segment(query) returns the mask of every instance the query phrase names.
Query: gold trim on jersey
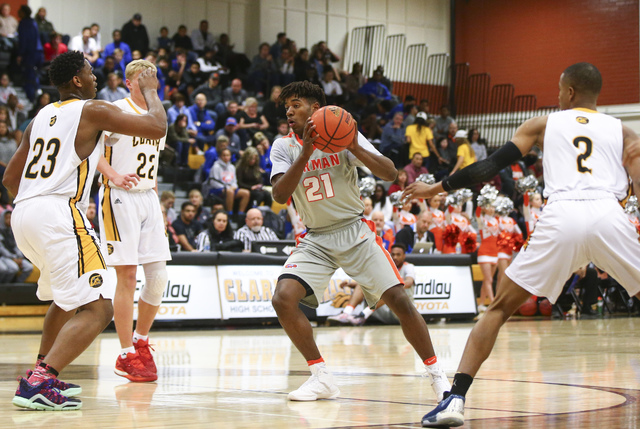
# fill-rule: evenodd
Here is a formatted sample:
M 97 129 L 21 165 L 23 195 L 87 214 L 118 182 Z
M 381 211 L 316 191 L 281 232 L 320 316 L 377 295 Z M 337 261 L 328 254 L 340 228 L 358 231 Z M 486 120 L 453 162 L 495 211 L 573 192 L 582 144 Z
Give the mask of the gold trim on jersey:
M 111 197 L 111 189 L 108 184 L 108 180 L 103 174 L 103 185 L 104 187 L 103 198 L 101 202 L 102 212 L 104 223 L 105 234 L 107 242 L 113 241 L 120 242 L 121 239 L 112 206 Z M 112 163 L 112 147 L 108 146 L 105 146 L 105 158 L 110 166 Z
M 582 112 L 593 113 L 599 113 L 598 111 L 586 108 L 574 108 L 571 110 L 584 111 Z
M 140 114 L 142 114 L 138 109 L 135 104 L 134 104 L 130 98 L 125 98 L 125 99 L 127 102 L 135 112 L 135 113 Z
M 88 161 L 86 158 L 77 168 L 78 175 L 76 195 L 70 199 L 69 204 L 71 210 L 74 230 L 78 245 L 78 278 L 88 272 L 102 269 L 106 269 L 106 265 L 97 243 L 89 233 L 85 222 L 85 218 L 79 210 L 76 204 L 83 197 L 88 180 L 88 174 L 89 168 Z
M 68 100 L 55 102 L 53 103 L 54 107 L 59 108 L 73 102 L 80 101 L 79 99 L 70 99 Z

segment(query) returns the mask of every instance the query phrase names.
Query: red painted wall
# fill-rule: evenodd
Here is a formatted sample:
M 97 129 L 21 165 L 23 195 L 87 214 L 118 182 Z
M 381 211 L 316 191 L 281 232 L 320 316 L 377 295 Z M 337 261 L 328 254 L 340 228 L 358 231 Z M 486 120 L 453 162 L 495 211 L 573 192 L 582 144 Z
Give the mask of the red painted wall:
M 639 13 L 639 1 L 634 0 L 457 0 L 456 5 L 456 63 L 469 62 L 471 73 L 490 73 L 492 85 L 510 83 L 515 85 L 516 94 L 536 94 L 538 106 L 557 104 L 557 82 L 562 71 L 571 64 L 584 61 L 594 63 L 603 74 L 603 87 L 598 104 L 603 105 L 635 103 L 640 102 Z

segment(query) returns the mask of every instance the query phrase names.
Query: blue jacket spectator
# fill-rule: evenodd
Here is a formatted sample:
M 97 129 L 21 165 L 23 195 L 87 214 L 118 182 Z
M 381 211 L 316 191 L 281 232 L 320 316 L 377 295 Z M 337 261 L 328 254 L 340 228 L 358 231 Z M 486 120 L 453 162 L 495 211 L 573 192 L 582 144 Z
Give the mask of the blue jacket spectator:
M 205 144 L 211 145 L 215 140 L 214 134 L 215 126 L 215 120 L 206 108 L 206 96 L 203 94 L 198 94 L 195 98 L 195 104 L 191 106 L 187 109 L 191 118 L 197 129 L 198 133 L 195 138 L 200 149 L 204 149 Z
M 102 54 L 103 59 L 114 54 L 115 49 L 120 48 L 123 52 L 123 60 L 125 65 L 132 61 L 132 54 L 129 45 L 121 40 L 121 31 L 117 29 L 112 32 L 113 42 L 106 45 Z
M 188 122 L 187 129 L 197 133 L 197 128 L 191 119 L 191 115 L 189 114 L 188 109 L 185 105 L 185 97 L 181 94 L 177 93 L 174 97 L 174 105 L 169 108 L 167 112 L 167 120 L 169 124 L 174 123 L 177 117 L 180 113 L 187 115 Z
M 388 88 L 383 84 L 381 82 L 383 76 L 382 72 L 376 70 L 374 73 L 372 78 L 358 90 L 358 93 L 365 95 L 374 100 L 378 99 L 391 100 L 392 96 Z
M 27 96 L 31 103 L 35 101 L 36 92 L 39 87 L 39 81 L 36 69 L 44 62 L 44 53 L 37 24 L 31 16 L 32 11 L 30 7 L 26 5 L 22 5 L 18 11 L 18 15 L 21 20 L 18 25 L 18 55 L 22 69 L 24 78 L 24 89 Z

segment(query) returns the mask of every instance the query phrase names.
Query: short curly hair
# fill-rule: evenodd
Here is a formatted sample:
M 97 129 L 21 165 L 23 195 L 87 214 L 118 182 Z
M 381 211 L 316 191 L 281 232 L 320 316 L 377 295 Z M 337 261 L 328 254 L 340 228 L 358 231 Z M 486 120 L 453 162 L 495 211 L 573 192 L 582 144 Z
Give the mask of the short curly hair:
M 278 104 L 284 104 L 287 99 L 293 96 L 304 98 L 312 104 L 314 102 L 318 102 L 321 108 L 326 105 L 325 95 L 323 89 L 319 86 L 308 81 L 297 81 L 287 85 L 283 88 L 278 100 Z
M 69 51 L 57 56 L 52 62 L 49 71 L 49 77 L 53 86 L 60 87 L 66 84 L 81 71 L 85 64 L 84 54 L 79 51 Z

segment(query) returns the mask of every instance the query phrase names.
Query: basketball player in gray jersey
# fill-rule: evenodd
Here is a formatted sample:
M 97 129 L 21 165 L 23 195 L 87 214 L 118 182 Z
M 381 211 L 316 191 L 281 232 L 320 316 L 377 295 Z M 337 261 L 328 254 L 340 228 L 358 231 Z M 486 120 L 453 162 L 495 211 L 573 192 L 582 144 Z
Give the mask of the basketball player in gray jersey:
M 363 204 L 359 196 L 356 166 L 366 166 L 377 176 L 385 180 L 394 180 L 397 174 L 392 162 L 380 154 L 359 132 L 346 150 L 336 154 L 328 154 L 314 148 L 312 114 L 325 104 L 325 95 L 319 86 L 303 81 L 286 85 L 280 96 L 280 102 L 284 104 L 292 133 L 275 141 L 271 150 L 273 196 L 278 203 L 286 203 L 291 196 L 307 231 L 287 261 L 278 280 L 272 303 L 280 322 L 291 340 L 307 361 L 312 375 L 301 387 L 288 395 L 288 400 L 305 401 L 336 397 L 340 394 L 314 340 L 310 323 L 298 306 L 299 302 L 311 307 L 317 307 L 333 273 L 340 267 L 361 286 L 368 305 L 373 308 L 382 299 L 399 318 L 404 334 L 424 362 L 438 401 L 450 385 L 444 372 L 438 364 L 426 324 L 403 290 L 403 281 L 389 254 L 384 248 L 373 223 L 363 219 Z

